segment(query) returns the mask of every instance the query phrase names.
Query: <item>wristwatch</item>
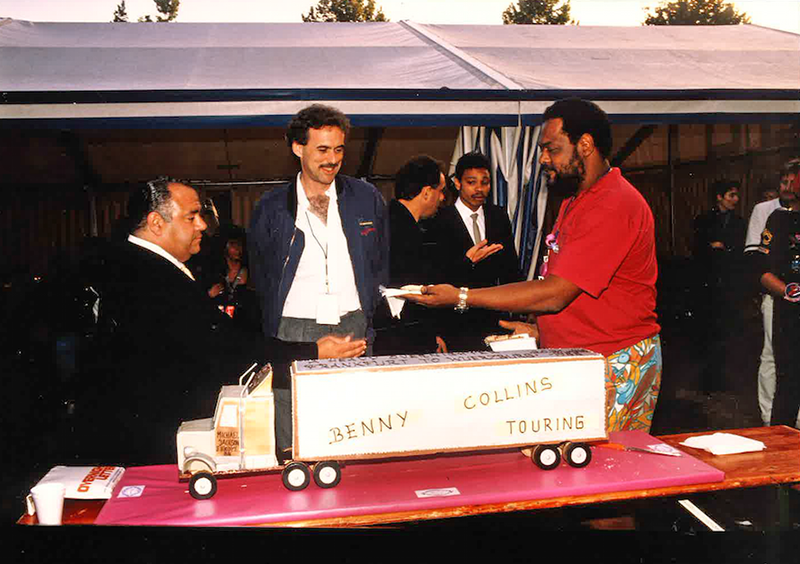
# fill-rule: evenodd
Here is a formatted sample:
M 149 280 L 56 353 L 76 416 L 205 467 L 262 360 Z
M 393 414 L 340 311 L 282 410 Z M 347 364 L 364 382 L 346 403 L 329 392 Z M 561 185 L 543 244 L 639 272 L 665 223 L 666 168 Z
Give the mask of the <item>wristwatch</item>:
M 459 289 L 458 302 L 454 309 L 458 312 L 462 313 L 468 309 L 467 301 L 468 289 L 467 287 L 462 287 Z

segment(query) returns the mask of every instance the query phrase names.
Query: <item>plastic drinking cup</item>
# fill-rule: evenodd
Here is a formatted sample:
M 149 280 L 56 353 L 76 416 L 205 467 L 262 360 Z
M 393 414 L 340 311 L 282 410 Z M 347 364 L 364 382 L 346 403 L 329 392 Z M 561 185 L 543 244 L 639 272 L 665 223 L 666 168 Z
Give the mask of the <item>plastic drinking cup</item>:
M 46 483 L 37 485 L 31 489 L 31 493 L 36 511 L 38 523 L 42 525 L 60 525 L 62 521 L 65 491 L 65 485 L 62 483 Z

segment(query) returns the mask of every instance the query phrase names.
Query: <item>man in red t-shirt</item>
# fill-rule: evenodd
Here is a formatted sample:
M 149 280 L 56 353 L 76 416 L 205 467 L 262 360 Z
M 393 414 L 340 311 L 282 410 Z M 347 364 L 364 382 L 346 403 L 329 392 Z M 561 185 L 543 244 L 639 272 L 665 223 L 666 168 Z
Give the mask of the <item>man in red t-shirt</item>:
M 503 311 L 526 312 L 536 315 L 541 345 L 548 348 L 588 348 L 606 357 L 606 383 L 609 394 L 608 431 L 627 429 L 649 430 L 659 390 L 663 363 L 655 311 L 657 269 L 652 212 L 643 197 L 608 161 L 612 145 L 610 125 L 606 114 L 593 102 L 572 98 L 556 102 L 545 111 L 543 128 L 539 139 L 541 168 L 548 177 L 550 189 L 565 195 L 553 232 L 545 238 L 549 251 L 538 280 L 470 290 L 446 285 L 425 286 L 422 296 L 409 296 L 415 301 L 431 306 L 479 307 Z M 536 329 L 525 324 L 500 322 L 506 328 L 529 332 Z

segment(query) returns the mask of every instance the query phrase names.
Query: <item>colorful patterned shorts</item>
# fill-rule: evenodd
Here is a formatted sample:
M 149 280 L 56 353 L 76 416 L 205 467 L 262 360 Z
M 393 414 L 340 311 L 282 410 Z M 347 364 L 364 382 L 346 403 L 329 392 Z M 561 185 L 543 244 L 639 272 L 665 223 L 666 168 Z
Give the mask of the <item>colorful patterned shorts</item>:
M 649 433 L 660 388 L 663 364 L 660 336 L 656 335 L 614 353 L 606 358 L 605 379 L 608 397 L 607 406 L 607 419 L 608 431 L 629 430 L 642 430 Z

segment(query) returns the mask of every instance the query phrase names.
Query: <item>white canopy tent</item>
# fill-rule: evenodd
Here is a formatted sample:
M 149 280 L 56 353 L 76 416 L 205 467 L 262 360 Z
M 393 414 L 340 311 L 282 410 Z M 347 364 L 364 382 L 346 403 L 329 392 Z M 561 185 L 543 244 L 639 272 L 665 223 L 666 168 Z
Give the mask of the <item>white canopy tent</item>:
M 524 257 L 536 256 L 544 200 L 537 168 L 535 129 L 545 108 L 557 99 L 573 94 L 597 101 L 615 123 L 676 123 L 756 121 L 797 121 L 800 114 L 800 35 L 753 26 L 681 26 L 645 27 L 425 25 L 406 21 L 379 23 L 43 23 L 0 19 L 0 128 L 114 128 L 212 128 L 283 126 L 295 112 L 312 102 L 331 103 L 346 113 L 356 127 L 421 126 L 483 127 L 482 148 L 490 154 L 495 168 L 495 201 L 508 207 Z M 477 131 L 462 129 L 462 140 L 454 150 L 455 160 Z
M 43 122 L 107 119 L 223 122 L 229 125 L 283 123 L 309 100 L 334 102 L 359 125 L 425 124 L 510 125 L 533 123 L 551 101 L 570 93 L 587 95 L 600 103 L 613 118 L 656 120 L 745 115 L 791 116 L 800 113 L 800 35 L 752 26 L 648 26 L 638 27 L 426 25 L 409 22 L 341 23 L 42 23 L 0 19 L 0 124 L 28 120 Z

